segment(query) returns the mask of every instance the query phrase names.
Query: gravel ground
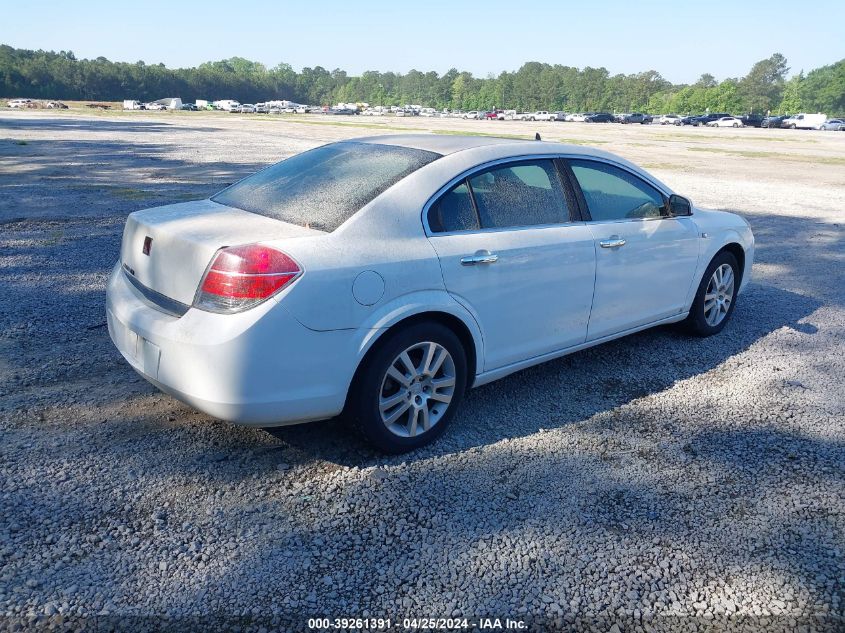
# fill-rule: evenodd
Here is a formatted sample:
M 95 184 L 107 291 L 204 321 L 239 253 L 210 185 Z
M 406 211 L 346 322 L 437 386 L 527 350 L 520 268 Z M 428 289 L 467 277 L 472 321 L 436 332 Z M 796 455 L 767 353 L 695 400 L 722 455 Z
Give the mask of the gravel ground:
M 474 629 L 487 617 L 521 621 L 532 630 L 843 630 L 845 593 L 845 234 L 845 134 L 755 130 L 683 130 L 646 126 L 504 123 L 409 119 L 336 121 L 317 117 L 284 120 L 228 115 L 89 116 L 28 113 L 0 114 L 0 618 L 0 629 L 41 629 L 62 624 L 78 629 L 308 629 L 308 617 L 383 617 L 405 631 L 404 617 L 465 617 Z M 104 281 L 116 257 L 124 218 L 132 210 L 207 195 L 259 166 L 323 142 L 398 128 L 528 134 L 598 145 L 637 161 L 701 205 L 734 210 L 749 219 L 758 240 L 754 280 L 722 335 L 701 341 L 663 327 L 548 363 L 471 392 L 442 441 L 410 455 L 385 459 L 333 421 L 266 432 L 215 421 L 161 394 L 132 372 L 111 345 L 104 324 Z

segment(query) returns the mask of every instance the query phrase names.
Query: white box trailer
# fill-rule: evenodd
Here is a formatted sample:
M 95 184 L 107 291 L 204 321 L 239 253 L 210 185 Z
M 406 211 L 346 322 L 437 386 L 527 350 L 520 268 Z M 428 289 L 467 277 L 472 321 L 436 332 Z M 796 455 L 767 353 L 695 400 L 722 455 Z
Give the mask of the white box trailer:
M 123 110 L 138 110 L 142 109 L 142 105 L 139 101 L 135 100 L 123 100 Z
M 197 99 L 195 103 L 197 109 L 208 109 L 210 105 L 210 101 L 202 99 Z

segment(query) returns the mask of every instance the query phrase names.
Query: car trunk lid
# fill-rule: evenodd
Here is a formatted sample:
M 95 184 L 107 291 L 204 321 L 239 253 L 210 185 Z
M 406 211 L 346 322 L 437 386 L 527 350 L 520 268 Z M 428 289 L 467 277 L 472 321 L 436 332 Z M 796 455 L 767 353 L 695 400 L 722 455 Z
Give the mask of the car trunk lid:
M 176 302 L 187 305 L 192 303 L 203 276 L 216 252 L 223 247 L 256 242 L 315 235 L 321 232 L 219 204 L 210 200 L 201 200 L 136 211 L 129 215 L 125 226 L 121 249 L 121 262 L 124 269 L 134 280 L 145 288 Z

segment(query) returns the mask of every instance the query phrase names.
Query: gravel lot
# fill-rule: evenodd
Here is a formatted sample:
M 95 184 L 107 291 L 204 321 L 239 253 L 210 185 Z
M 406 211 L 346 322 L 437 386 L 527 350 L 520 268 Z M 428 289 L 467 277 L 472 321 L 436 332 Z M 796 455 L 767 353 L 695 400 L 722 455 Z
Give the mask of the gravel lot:
M 0 115 L 0 629 L 41 628 L 64 621 L 75 628 L 227 628 L 308 629 L 307 617 L 385 617 L 400 631 L 405 617 L 465 617 L 477 627 L 481 616 L 524 621 L 533 630 L 844 630 L 845 585 L 845 134 L 780 130 L 681 129 L 644 126 L 323 117 L 258 117 L 196 113 L 101 116 L 28 112 Z M 672 328 L 656 329 L 531 369 L 470 393 L 447 434 L 432 447 L 395 459 L 377 455 L 335 421 L 290 428 L 271 434 L 210 419 L 161 394 L 132 372 L 110 343 L 104 324 L 104 282 L 117 255 L 124 217 L 133 210 L 207 195 L 260 166 L 327 141 L 406 129 L 533 135 L 595 145 L 633 159 L 699 204 L 736 211 L 750 220 L 757 239 L 755 278 L 722 335 L 704 340 L 688 338 Z

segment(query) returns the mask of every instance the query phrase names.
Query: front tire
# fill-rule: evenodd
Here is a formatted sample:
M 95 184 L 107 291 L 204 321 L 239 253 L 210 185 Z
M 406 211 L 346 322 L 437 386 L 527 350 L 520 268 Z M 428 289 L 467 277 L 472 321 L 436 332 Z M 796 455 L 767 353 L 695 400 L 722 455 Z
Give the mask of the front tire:
M 371 353 L 359 371 L 347 402 L 347 412 L 352 421 L 372 444 L 385 453 L 398 454 L 414 450 L 435 441 L 444 431 L 453 417 L 466 389 L 468 370 L 465 350 L 455 332 L 435 321 L 415 324 L 386 336 Z
M 685 322 L 687 329 L 693 334 L 704 337 L 720 333 L 732 315 L 735 308 L 740 279 L 739 267 L 735 256 L 729 252 L 723 251 L 716 255 L 707 268 L 698 287 L 690 312 Z

